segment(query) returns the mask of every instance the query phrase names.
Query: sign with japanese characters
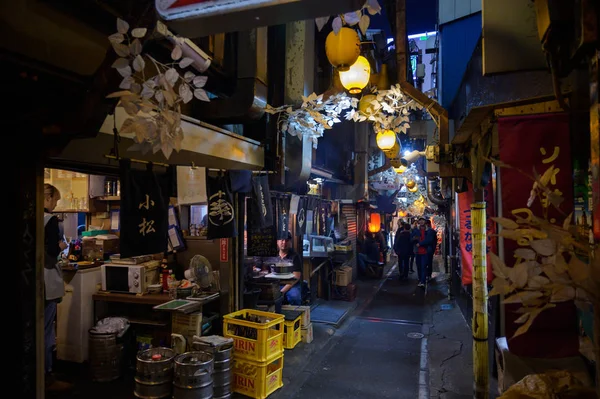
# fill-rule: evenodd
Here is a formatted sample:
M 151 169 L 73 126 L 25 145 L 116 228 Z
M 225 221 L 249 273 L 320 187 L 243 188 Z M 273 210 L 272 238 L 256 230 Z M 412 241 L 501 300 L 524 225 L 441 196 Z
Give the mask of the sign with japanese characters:
M 233 198 L 228 185 L 228 179 L 223 176 L 214 177 L 206 176 L 207 186 L 208 208 L 207 239 L 227 238 L 236 236 L 236 225 L 235 212 L 233 204 Z
M 168 235 L 168 207 L 163 192 L 163 186 L 150 166 L 147 170 L 139 170 L 131 169 L 127 163 L 123 162 L 121 168 L 121 208 L 119 213 L 120 217 L 120 253 L 123 258 L 134 256 L 161 253 L 167 249 Z
M 473 202 L 473 188 L 470 182 L 468 184 L 468 190 L 462 193 L 458 194 L 460 229 L 459 228 L 460 238 L 462 276 L 462 284 L 467 285 L 472 284 L 473 264 L 473 241 L 471 211 L 471 205 Z M 486 203 L 486 238 L 487 242 L 486 246 L 487 260 L 487 278 L 489 283 L 493 280 L 492 265 L 489 256 L 490 251 L 496 253 L 496 231 L 495 224 L 491 218 L 495 216 L 495 208 L 492 183 L 490 182 L 484 190 L 484 200 Z

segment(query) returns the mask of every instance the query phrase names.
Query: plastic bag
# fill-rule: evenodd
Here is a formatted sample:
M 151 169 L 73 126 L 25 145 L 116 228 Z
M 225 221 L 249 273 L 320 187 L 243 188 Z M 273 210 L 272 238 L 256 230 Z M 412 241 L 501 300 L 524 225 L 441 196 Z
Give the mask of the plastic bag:
M 593 388 L 585 386 L 572 374 L 565 370 L 558 370 L 540 374 L 535 374 L 529 375 L 510 387 L 499 399 L 553 399 L 557 398 L 564 399 L 597 399 Z
M 108 333 L 117 334 L 117 337 L 120 338 L 124 335 L 130 326 L 129 322 L 126 318 L 120 317 L 108 317 L 98 321 L 95 326 L 91 329 L 91 332 L 96 333 Z

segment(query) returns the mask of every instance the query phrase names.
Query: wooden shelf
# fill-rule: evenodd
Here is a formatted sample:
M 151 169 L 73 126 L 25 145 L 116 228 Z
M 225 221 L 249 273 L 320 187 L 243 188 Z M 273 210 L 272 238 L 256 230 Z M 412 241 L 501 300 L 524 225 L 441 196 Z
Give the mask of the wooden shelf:
M 101 201 L 120 201 L 120 196 L 99 196 L 101 197 L 97 197 L 94 199 Z

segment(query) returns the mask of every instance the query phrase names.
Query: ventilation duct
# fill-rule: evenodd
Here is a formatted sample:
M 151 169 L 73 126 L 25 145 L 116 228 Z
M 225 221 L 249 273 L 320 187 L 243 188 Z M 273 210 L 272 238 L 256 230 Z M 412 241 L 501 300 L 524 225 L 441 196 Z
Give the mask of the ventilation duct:
M 427 178 L 427 197 L 430 202 L 436 205 L 441 206 L 445 206 L 448 204 L 448 200 L 444 199 L 441 194 L 440 190 L 439 179 L 437 178 Z
M 234 93 L 226 99 L 213 99 L 209 102 L 194 102 L 194 115 L 200 119 L 220 124 L 233 124 L 257 121 L 264 115 L 264 110 L 267 103 L 267 28 L 263 27 L 244 32 L 237 32 L 237 76 Z

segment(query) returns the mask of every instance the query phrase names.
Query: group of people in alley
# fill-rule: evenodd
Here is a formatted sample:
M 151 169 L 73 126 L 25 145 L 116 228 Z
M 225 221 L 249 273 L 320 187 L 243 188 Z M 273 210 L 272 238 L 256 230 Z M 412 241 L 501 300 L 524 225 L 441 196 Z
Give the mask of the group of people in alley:
M 408 280 L 408 273 L 414 273 L 413 265 L 416 259 L 416 264 L 418 279 L 418 286 L 423 287 L 431 279 L 433 259 L 437 242 L 437 236 L 436 231 L 432 228 L 431 221 L 424 218 L 419 218 L 417 222 L 411 226 L 408 222 L 399 222 L 398 229 L 395 235 L 393 249 L 398 258 L 398 264 L 400 280 Z

